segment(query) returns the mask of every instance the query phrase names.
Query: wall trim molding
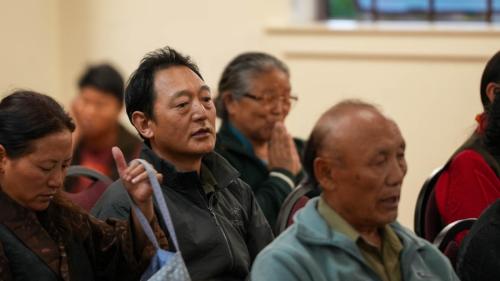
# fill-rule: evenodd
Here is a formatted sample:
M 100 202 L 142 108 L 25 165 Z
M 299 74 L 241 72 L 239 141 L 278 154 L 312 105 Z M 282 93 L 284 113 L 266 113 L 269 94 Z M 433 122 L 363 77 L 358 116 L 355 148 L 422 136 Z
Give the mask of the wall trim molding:
M 451 37 L 495 37 L 500 36 L 500 25 L 481 23 L 455 23 L 457 24 L 443 23 L 389 23 L 385 22 L 377 23 L 358 23 L 354 22 L 347 24 L 338 24 L 326 22 L 317 22 L 319 23 L 297 24 L 287 24 L 267 26 L 265 32 L 271 35 L 288 36 L 329 36 L 333 35 L 346 36 L 385 36 L 408 37 L 428 36 Z
M 352 60 L 375 61 L 407 61 L 430 62 L 434 62 L 439 63 L 444 62 L 451 63 L 449 62 L 472 63 L 485 63 L 490 57 L 486 55 L 473 55 L 465 54 L 457 55 L 441 54 L 403 53 L 399 54 L 395 53 L 385 53 L 363 52 L 338 52 L 330 51 L 326 52 L 318 51 L 284 51 L 285 58 L 292 60 Z

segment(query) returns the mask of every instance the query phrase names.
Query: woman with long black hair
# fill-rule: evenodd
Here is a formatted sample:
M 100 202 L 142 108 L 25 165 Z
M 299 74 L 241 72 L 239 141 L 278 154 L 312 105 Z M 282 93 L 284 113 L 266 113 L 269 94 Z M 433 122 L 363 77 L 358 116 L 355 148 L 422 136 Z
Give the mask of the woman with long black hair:
M 66 171 L 71 162 L 72 152 L 72 133 L 75 127 L 71 119 L 59 104 L 48 96 L 28 91 L 18 91 L 0 100 L 0 280 L 32 281 L 58 280 L 137 280 L 154 253 L 154 249 L 145 237 L 133 212 L 129 222 L 110 220 L 104 222 L 96 219 L 63 197 L 61 190 Z M 120 150 L 115 148 L 113 152 L 123 181 L 130 196 L 149 220 L 162 245 L 166 247 L 166 239 L 157 222 L 154 215 L 151 190 L 143 166 L 137 163 L 127 165 Z
M 484 112 L 475 117 L 479 125 L 473 134 L 454 154 L 446 165 L 445 169 L 436 183 L 435 191 L 437 205 L 444 223 L 448 224 L 459 219 L 472 218 L 477 218 L 485 208 L 500 197 L 500 120 L 500 100 L 497 96 L 500 92 L 500 52 L 497 52 L 488 62 L 483 72 L 480 89 Z

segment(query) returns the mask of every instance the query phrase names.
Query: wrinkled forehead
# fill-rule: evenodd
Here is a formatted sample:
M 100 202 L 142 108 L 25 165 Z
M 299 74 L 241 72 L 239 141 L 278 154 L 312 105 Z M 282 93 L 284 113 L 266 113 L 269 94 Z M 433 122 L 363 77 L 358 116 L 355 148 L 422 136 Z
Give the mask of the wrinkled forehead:
M 154 91 L 158 96 L 162 95 L 171 96 L 181 91 L 185 91 L 198 92 L 202 87 L 206 86 L 205 82 L 194 72 L 186 66 L 172 66 L 167 68 L 159 70 L 155 73 L 154 78 Z
M 386 153 L 398 150 L 405 149 L 405 142 L 398 126 L 393 120 L 389 119 L 382 115 L 376 116 L 369 116 L 367 115 L 357 120 L 344 127 L 345 132 L 339 134 L 339 137 L 331 144 L 337 143 L 337 147 L 348 157 L 352 156 L 353 157 L 358 158 L 364 155 L 367 157 L 374 154 L 381 153 Z
M 290 91 L 291 87 L 288 74 L 277 68 L 273 67 L 261 72 L 257 72 L 252 75 L 248 81 L 249 83 L 250 90 L 275 91 L 285 90 Z
M 329 154 L 334 153 L 339 154 L 359 154 L 364 151 L 373 150 L 377 147 L 383 146 L 404 147 L 404 139 L 398 126 L 394 121 L 378 111 L 371 108 L 346 108 L 329 115 L 323 116 L 318 123 L 316 130 L 316 135 L 325 137 L 320 137 L 321 141 L 319 148 L 320 154 L 324 153 Z
M 72 132 L 68 130 L 64 129 L 64 130 L 57 132 L 52 133 L 43 137 L 36 139 L 30 142 L 30 153 L 26 155 L 33 156 L 39 158 L 45 158 L 50 159 L 63 160 L 70 159 L 72 155 Z
M 404 143 L 405 141 L 400 129 L 396 122 L 392 119 L 388 118 L 387 121 L 387 127 L 394 139 L 399 142 L 403 142 Z
M 406 146 L 405 141 L 398 126 L 394 121 L 390 119 L 386 119 L 384 123 L 378 124 L 381 126 L 372 127 L 372 132 L 365 137 L 366 139 L 362 143 L 360 149 L 364 149 L 369 153 L 375 154 L 378 153 L 388 153 L 394 151 L 404 150 Z

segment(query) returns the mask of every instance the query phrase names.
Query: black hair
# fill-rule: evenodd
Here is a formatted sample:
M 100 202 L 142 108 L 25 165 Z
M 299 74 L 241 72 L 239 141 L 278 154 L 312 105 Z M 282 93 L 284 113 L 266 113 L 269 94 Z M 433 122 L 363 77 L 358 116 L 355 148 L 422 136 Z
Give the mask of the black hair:
M 146 117 L 154 120 L 153 111 L 155 97 L 154 80 L 156 72 L 174 66 L 184 66 L 190 69 L 201 79 L 203 79 L 196 64 L 192 62 L 189 56 L 184 56 L 168 46 L 149 53 L 142 59 L 138 68 L 130 77 L 125 92 L 125 101 L 126 111 L 129 119 L 132 123 L 132 116 L 133 112 L 138 111 L 143 112 Z
M 496 159 L 500 159 L 500 98 L 495 98 L 490 106 L 490 110 L 486 120 L 486 125 L 484 133 L 482 137 L 484 144 L 487 149 Z
M 308 183 L 317 186 L 318 182 L 314 172 L 314 162 L 319 153 L 320 148 L 322 144 L 325 134 L 324 132 L 321 133 L 317 131 L 313 131 L 307 141 L 302 153 L 302 164 L 307 176 L 308 177 L 304 180 Z
M 123 78 L 115 68 L 108 64 L 100 64 L 98 65 L 94 65 L 87 68 L 80 78 L 78 85 L 80 90 L 86 87 L 92 87 L 107 94 L 111 95 L 117 99 L 121 105 L 123 100 L 124 83 Z
M 48 96 L 36 92 L 23 90 L 18 90 L 8 95 L 0 101 L 0 144 L 5 148 L 7 156 L 14 159 L 25 155 L 32 152 L 32 142 L 48 135 L 66 130 L 74 132 L 75 126 L 71 118 L 55 100 Z
M 480 93 L 481 99 L 483 106 L 485 112 L 489 112 L 490 110 L 491 103 L 487 95 L 486 90 L 488 84 L 492 82 L 495 83 L 500 83 L 500 51 L 490 58 L 485 67 L 481 78 L 480 89 Z
M 272 55 L 260 52 L 246 52 L 248 53 L 243 53 L 231 60 L 222 73 L 218 86 L 218 95 L 215 101 L 217 116 L 224 120 L 228 118 L 227 110 L 223 101 L 223 94 L 227 92 L 231 93 L 235 99 L 239 99 L 250 91 L 251 83 L 250 79 L 259 74 L 267 72 L 273 69 L 277 69 L 283 72 L 288 76 L 290 76 L 288 67 L 280 60 Z

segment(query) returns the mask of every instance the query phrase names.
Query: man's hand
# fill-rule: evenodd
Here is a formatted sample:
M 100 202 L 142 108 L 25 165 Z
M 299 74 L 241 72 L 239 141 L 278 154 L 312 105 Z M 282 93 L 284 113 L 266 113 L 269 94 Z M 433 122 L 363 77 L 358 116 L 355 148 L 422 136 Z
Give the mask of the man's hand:
M 118 147 L 113 147 L 112 152 L 119 174 L 126 189 L 129 194 L 138 207 L 139 207 L 149 221 L 150 221 L 154 218 L 153 200 L 152 195 L 153 191 L 145 168 L 139 161 L 134 161 L 128 166 L 122 152 Z M 157 174 L 157 177 L 160 183 L 162 179 L 161 174 Z
M 273 130 L 269 144 L 268 148 L 269 168 L 282 168 L 291 172 L 295 175 L 299 173 L 302 168 L 299 155 L 295 146 L 293 139 L 287 131 L 285 126 L 284 126 L 283 122 L 277 122 Z

